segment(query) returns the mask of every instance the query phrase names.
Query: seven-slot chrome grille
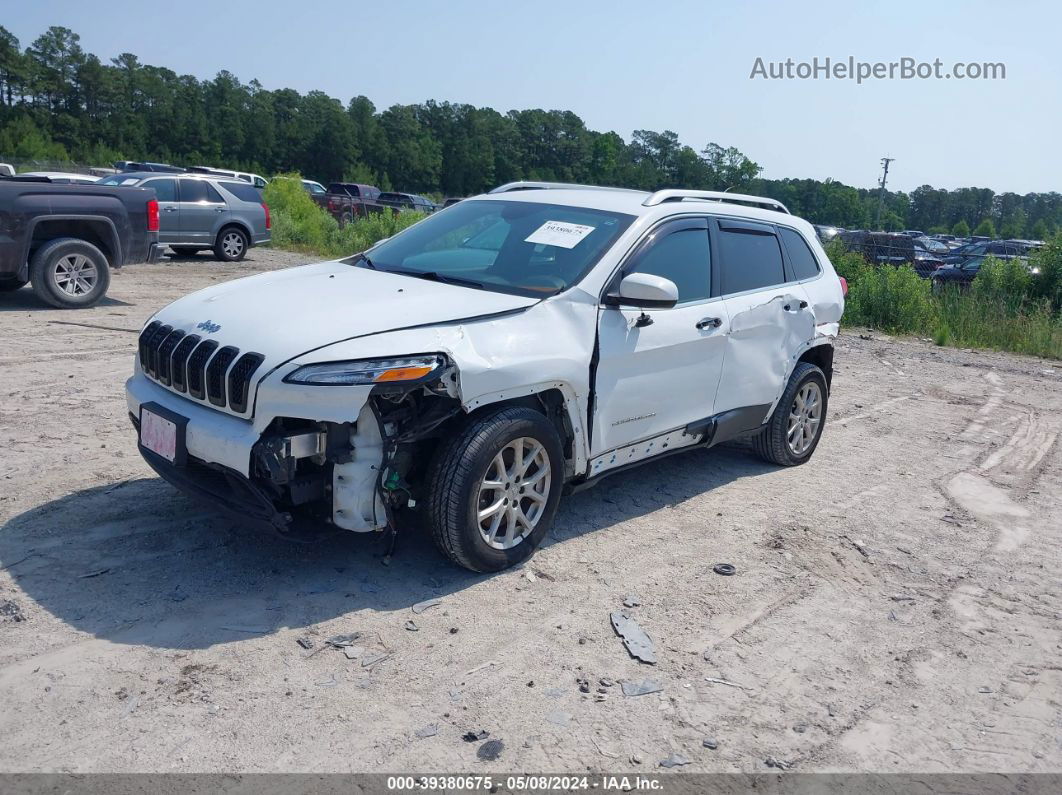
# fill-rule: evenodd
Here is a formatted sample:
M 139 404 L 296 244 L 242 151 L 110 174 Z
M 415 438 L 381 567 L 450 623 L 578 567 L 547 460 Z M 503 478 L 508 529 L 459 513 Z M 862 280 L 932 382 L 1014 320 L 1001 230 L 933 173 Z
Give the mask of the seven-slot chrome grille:
M 139 338 L 139 362 L 145 374 L 158 383 L 193 399 L 242 414 L 247 413 L 251 379 L 264 360 L 264 355 L 252 352 L 242 353 L 234 346 L 221 346 L 215 340 L 204 340 L 198 335 L 176 330 L 155 320 L 144 328 Z

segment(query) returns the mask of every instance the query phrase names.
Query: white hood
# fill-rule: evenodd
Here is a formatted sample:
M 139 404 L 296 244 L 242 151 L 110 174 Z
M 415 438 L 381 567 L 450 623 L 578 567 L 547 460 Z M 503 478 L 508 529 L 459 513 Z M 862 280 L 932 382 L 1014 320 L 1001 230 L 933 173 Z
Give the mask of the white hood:
M 537 303 L 537 299 L 447 284 L 357 267 L 336 260 L 322 263 L 264 273 L 207 288 L 175 301 L 152 318 L 179 330 L 266 356 L 266 370 L 308 351 L 351 338 L 415 326 L 444 323 L 524 308 Z

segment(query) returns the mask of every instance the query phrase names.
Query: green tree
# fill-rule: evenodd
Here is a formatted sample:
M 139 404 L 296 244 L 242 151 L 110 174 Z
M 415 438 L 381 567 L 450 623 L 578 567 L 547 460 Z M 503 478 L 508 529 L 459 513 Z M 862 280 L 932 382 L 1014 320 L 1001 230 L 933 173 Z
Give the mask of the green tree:
M 952 234 L 958 237 L 969 237 L 971 233 L 969 226 L 965 219 L 961 219 L 952 226 L 951 233 Z
M 973 235 L 994 238 L 997 236 L 995 227 L 990 218 L 984 218 L 973 231 Z

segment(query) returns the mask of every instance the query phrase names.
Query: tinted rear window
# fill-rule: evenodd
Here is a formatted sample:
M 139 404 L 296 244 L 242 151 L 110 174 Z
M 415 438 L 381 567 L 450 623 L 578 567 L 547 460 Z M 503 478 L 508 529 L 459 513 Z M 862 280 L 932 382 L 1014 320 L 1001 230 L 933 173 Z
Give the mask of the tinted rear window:
M 154 188 L 157 200 L 161 202 L 177 202 L 177 195 L 176 180 L 171 178 L 165 178 L 163 179 L 154 179 L 148 180 L 143 183 L 143 187 Z
M 778 240 L 774 234 L 763 234 L 722 229 L 719 235 L 719 249 L 721 261 L 722 291 L 724 295 L 764 288 L 783 283 L 784 275 L 781 253 Z
M 180 179 L 180 202 L 203 202 L 207 201 L 207 183 L 200 180 L 190 179 Z
M 779 226 L 779 232 L 785 246 L 791 262 L 796 280 L 802 280 L 812 278 L 820 272 L 818 263 L 813 253 L 802 236 L 798 232 Z
M 260 191 L 252 185 L 240 182 L 221 182 L 220 185 L 223 189 L 242 201 L 254 203 L 261 203 L 262 200 Z

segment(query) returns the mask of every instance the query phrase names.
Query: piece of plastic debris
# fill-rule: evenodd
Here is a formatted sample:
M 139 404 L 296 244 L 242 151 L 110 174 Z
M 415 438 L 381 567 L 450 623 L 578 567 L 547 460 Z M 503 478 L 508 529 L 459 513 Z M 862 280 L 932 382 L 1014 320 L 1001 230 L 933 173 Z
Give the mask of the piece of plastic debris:
M 79 579 L 93 578 L 104 574 L 109 572 L 111 568 L 101 568 L 103 569 L 94 570 L 78 576 Z
M 434 598 L 426 600 L 413 604 L 411 608 L 414 614 L 420 614 L 433 607 L 440 605 L 443 601 L 439 598 Z
M 713 566 L 713 571 L 719 575 L 728 576 L 734 575 L 736 572 L 736 568 L 733 564 L 727 563 L 720 563 Z
M 599 684 L 604 687 L 611 687 L 615 685 L 614 681 L 608 678 L 599 678 Z
M 361 659 L 361 667 L 369 667 L 389 658 L 392 655 L 389 653 L 378 653 L 365 656 Z
M 989 694 L 993 692 L 990 687 L 983 686 L 978 688 L 978 692 L 982 694 Z
M 343 646 L 342 649 L 346 658 L 349 659 L 357 659 L 365 652 L 365 648 L 360 646 Z
M 529 569 L 525 571 L 524 576 L 528 582 L 533 583 L 537 581 L 536 575 Z
M 580 677 L 576 679 L 576 681 L 580 692 L 586 693 L 590 693 L 590 683 L 586 678 Z
M 546 715 L 546 720 L 551 723 L 563 728 L 568 728 L 570 721 L 572 717 L 571 713 L 566 712 L 562 710 L 556 710 Z
M 351 645 L 362 636 L 360 632 L 353 632 L 355 633 L 344 634 L 333 636 L 327 639 L 327 643 L 332 646 L 338 648 Z
M 631 656 L 648 664 L 655 664 L 657 661 L 651 639 L 634 620 L 624 613 L 620 612 L 611 612 L 610 617 L 614 631 L 623 639 L 624 644 Z
M 317 686 L 324 687 L 328 688 L 337 686 L 339 682 L 336 678 L 334 673 L 329 676 L 328 679 L 319 681 L 315 683 Z
M 621 688 L 624 695 L 630 697 L 640 696 L 663 691 L 663 687 L 659 682 L 649 679 L 645 679 L 639 682 L 621 681 Z
M 720 684 L 744 690 L 752 690 L 753 688 L 749 687 L 724 679 L 713 677 L 705 677 L 705 681 L 716 684 Z
M 296 643 L 301 647 L 308 650 L 313 648 L 314 644 L 313 640 L 309 638 L 304 636 L 296 639 Z
M 624 598 L 623 605 L 626 607 L 631 608 L 640 606 L 641 604 L 639 597 L 633 594 L 629 594 Z
M 423 739 L 435 736 L 438 732 L 438 724 L 433 723 L 416 730 L 414 733 L 417 738 Z
M 494 761 L 499 758 L 504 747 L 504 743 L 500 740 L 496 739 L 485 741 L 477 750 L 477 758 L 483 761 Z
M 406 620 L 404 627 L 407 631 L 415 632 L 420 630 L 416 623 L 412 620 Z
M 800 723 L 793 726 L 793 730 L 797 733 L 801 734 L 806 732 L 808 728 L 808 725 L 804 723 Z
M 480 741 L 487 739 L 490 735 L 489 731 L 482 730 L 478 732 L 470 731 L 461 736 L 463 740 L 470 743 Z
M 714 750 L 718 748 L 718 744 L 716 740 L 711 738 L 706 738 L 702 740 L 702 747 L 707 749 Z
M 769 756 L 765 759 L 765 763 L 768 767 L 772 767 L 781 770 L 787 770 L 791 764 L 783 760 L 779 760 Z
M 681 754 L 674 753 L 669 757 L 659 762 L 660 767 L 671 768 L 686 765 L 690 763 L 690 760 Z

